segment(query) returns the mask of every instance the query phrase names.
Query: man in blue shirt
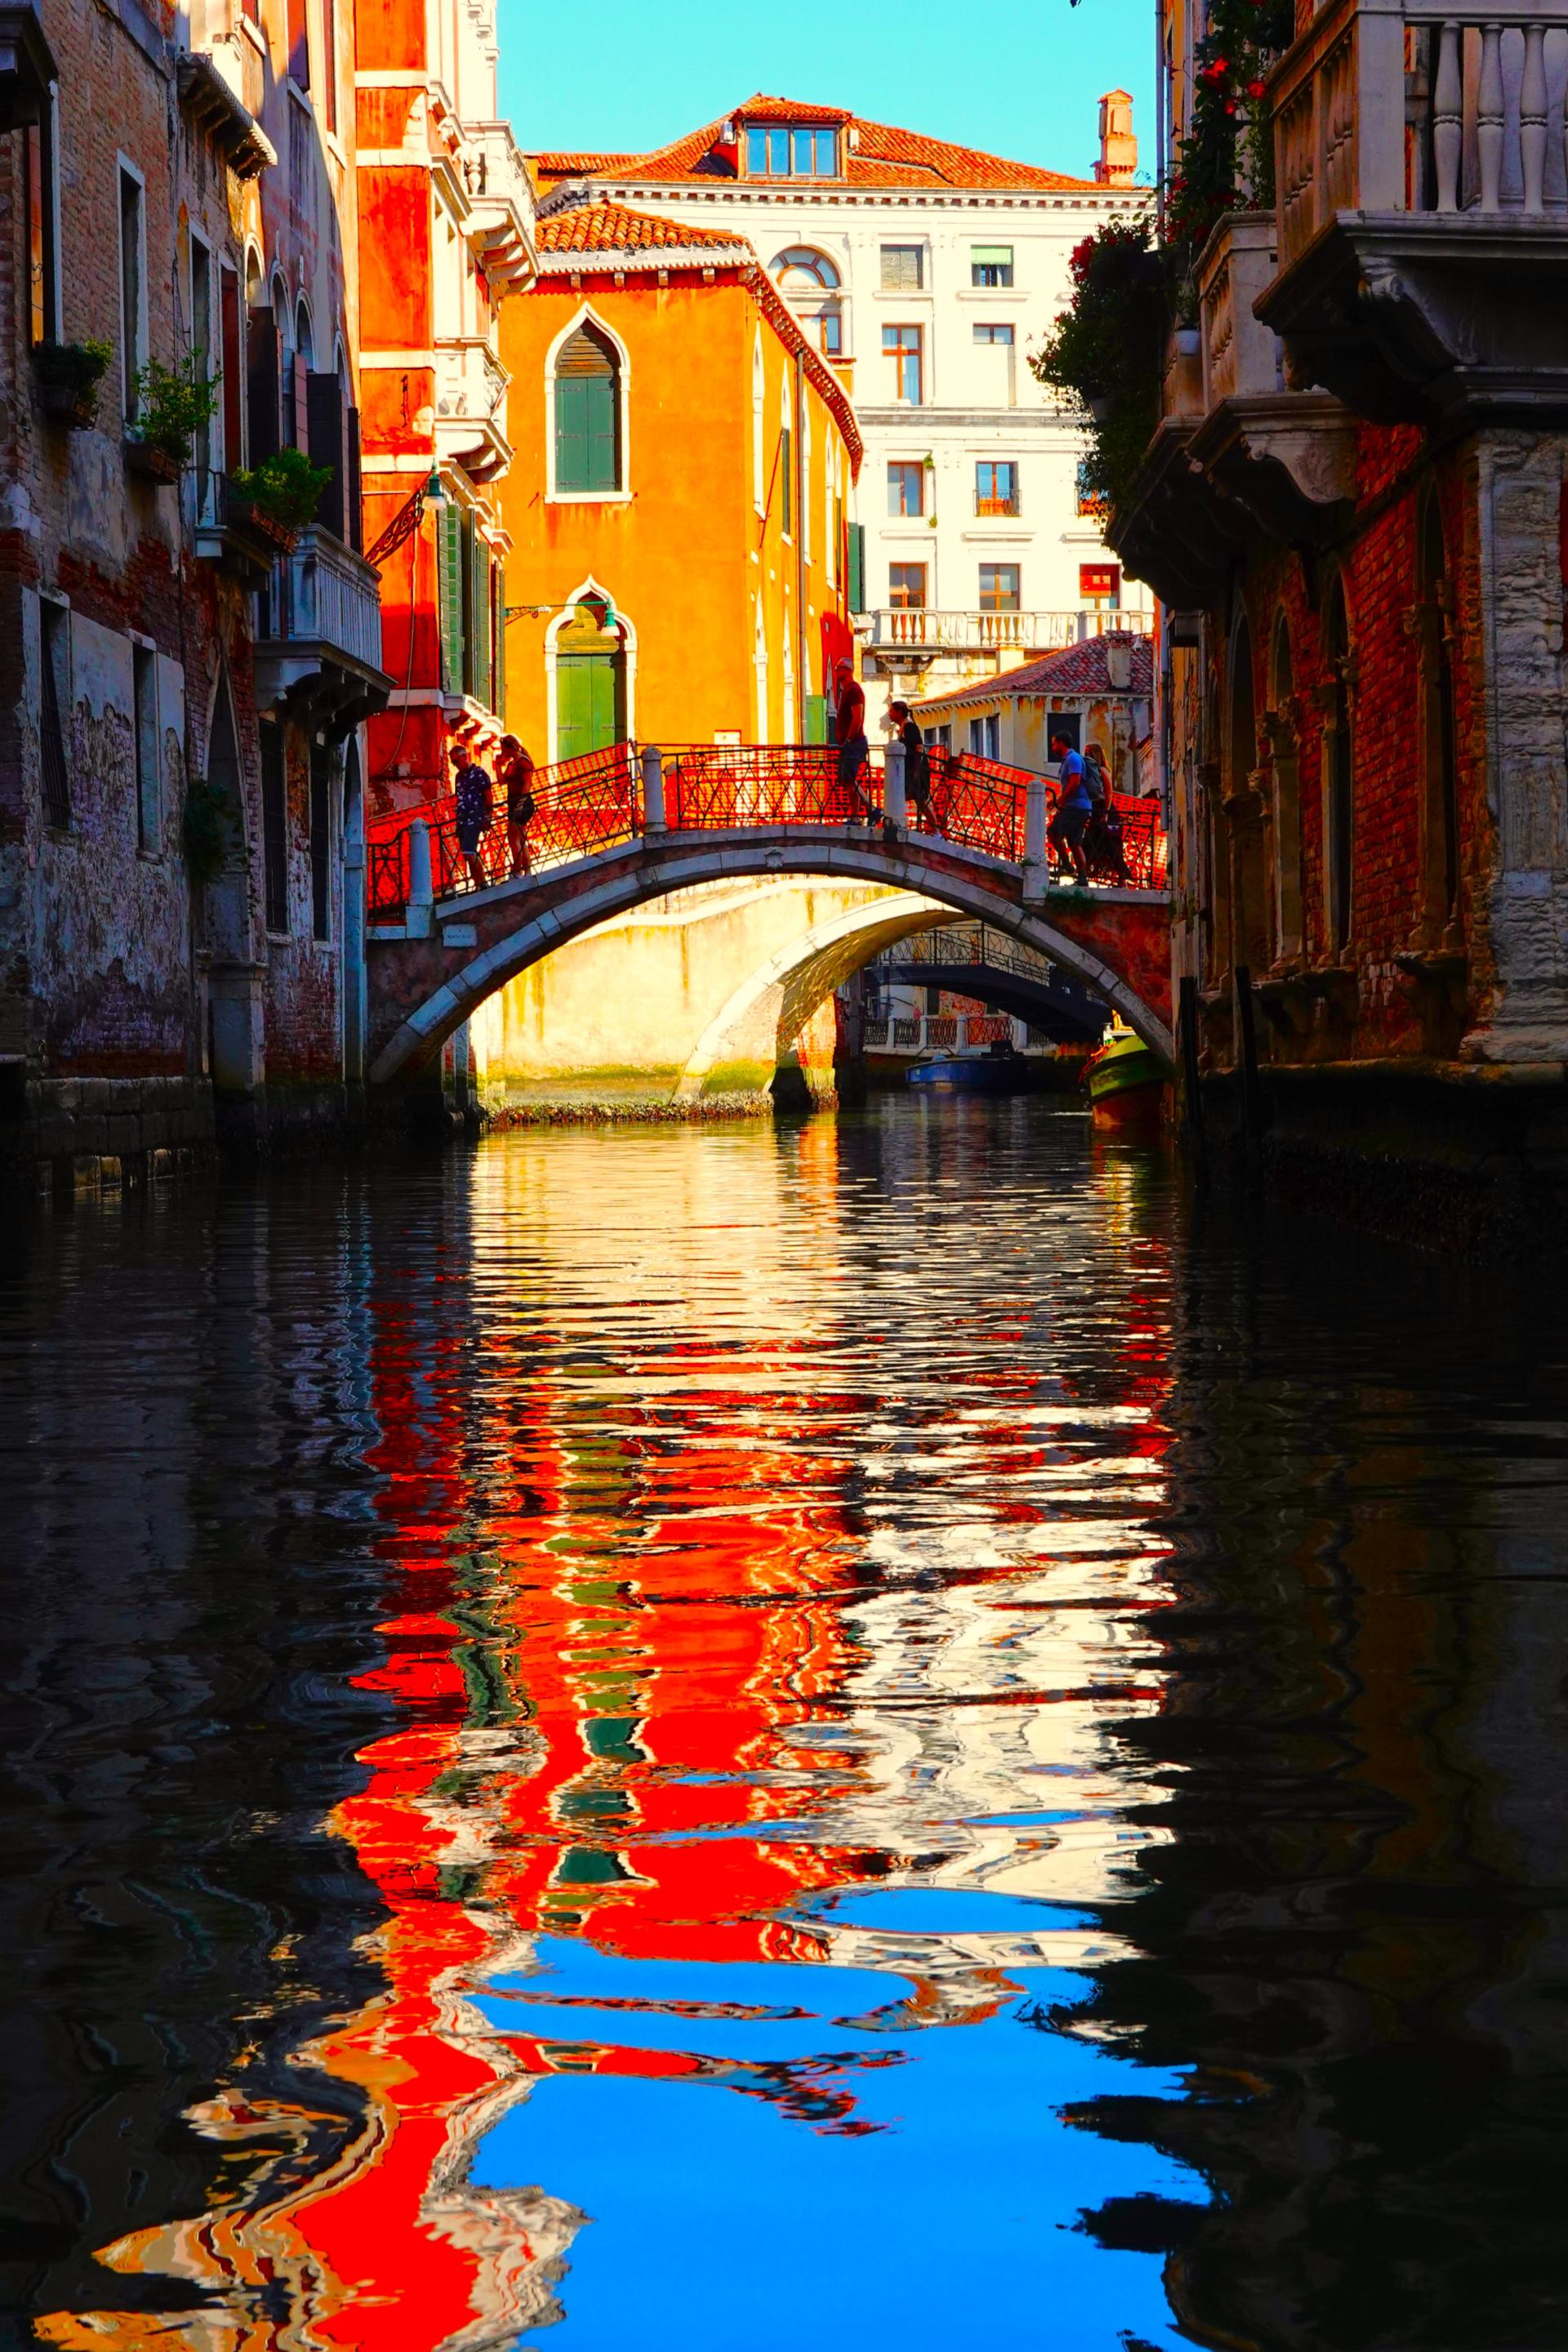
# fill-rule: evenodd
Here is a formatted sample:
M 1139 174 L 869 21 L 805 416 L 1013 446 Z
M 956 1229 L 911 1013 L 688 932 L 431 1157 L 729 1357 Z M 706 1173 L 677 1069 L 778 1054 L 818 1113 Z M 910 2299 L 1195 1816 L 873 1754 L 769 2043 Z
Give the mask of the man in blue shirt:
M 1058 877 L 1087 883 L 1089 867 L 1082 844 L 1093 804 L 1085 779 L 1083 757 L 1060 736 L 1051 740 L 1051 757 L 1058 762 L 1058 807 L 1047 829 L 1047 838 L 1056 854 Z

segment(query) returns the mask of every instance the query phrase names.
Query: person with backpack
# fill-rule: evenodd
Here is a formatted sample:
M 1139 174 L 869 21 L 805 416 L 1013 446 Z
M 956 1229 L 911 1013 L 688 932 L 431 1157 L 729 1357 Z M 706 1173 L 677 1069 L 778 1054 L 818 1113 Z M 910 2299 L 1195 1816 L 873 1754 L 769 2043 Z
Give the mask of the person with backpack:
M 506 817 L 513 877 L 526 876 L 531 872 L 531 857 L 526 829 L 537 813 L 533 786 L 536 772 L 531 756 L 514 735 L 508 734 L 500 740 L 500 760 L 506 793 Z
M 1058 793 L 1056 811 L 1047 829 L 1047 840 L 1057 857 L 1058 878 L 1084 883 L 1089 879 L 1083 840 L 1093 805 L 1084 776 L 1084 762 L 1080 754 L 1061 735 L 1051 740 L 1050 757 L 1058 763 Z

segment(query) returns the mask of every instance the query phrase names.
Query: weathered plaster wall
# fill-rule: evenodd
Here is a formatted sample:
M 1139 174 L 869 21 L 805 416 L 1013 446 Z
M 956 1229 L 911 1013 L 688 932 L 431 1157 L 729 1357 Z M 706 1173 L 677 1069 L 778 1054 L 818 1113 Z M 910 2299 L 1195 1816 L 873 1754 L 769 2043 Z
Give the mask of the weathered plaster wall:
M 470 1030 L 477 1075 L 488 1107 L 580 1095 L 640 1100 L 670 1098 L 720 1013 L 758 976 L 750 1019 L 737 1013 L 732 1034 L 718 1045 L 698 1084 L 710 1093 L 757 1093 L 773 1079 L 779 1045 L 791 1043 L 842 974 L 824 962 L 819 988 L 787 998 L 782 986 L 767 992 L 774 959 L 798 962 L 819 930 L 909 896 L 871 886 L 781 878 L 775 881 L 713 884 L 656 901 L 631 915 L 600 927 L 534 964 L 475 1010 Z

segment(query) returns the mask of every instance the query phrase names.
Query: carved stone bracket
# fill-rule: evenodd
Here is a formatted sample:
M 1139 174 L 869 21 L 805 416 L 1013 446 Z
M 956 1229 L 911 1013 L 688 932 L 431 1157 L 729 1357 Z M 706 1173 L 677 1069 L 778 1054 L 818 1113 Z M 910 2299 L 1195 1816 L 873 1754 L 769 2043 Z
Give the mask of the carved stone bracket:
M 1330 394 L 1287 392 L 1223 399 L 1191 439 L 1190 453 L 1220 496 L 1271 539 L 1290 543 L 1324 544 L 1337 535 L 1350 509 L 1355 488 L 1355 421 L 1352 412 Z
M 1121 556 L 1129 575 L 1146 582 L 1168 606 L 1204 609 L 1221 599 L 1233 562 L 1253 533 L 1230 502 L 1218 499 L 1188 452 L 1194 428 L 1189 420 L 1166 419 L 1158 429 L 1128 499 L 1107 520 L 1106 541 Z

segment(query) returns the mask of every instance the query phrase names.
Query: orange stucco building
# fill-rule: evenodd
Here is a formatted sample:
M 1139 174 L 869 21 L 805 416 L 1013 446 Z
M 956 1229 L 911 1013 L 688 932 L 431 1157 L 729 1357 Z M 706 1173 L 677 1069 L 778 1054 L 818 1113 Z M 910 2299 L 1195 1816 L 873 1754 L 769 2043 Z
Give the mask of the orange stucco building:
M 482 758 L 501 731 L 500 653 L 508 550 L 494 485 L 510 460 L 505 378 L 497 352 L 497 308 L 532 272 L 532 194 L 509 126 L 497 119 L 494 9 L 441 0 L 384 0 L 358 11 L 355 78 L 357 244 L 360 256 L 360 365 L 364 542 L 381 574 L 384 658 L 394 688 L 369 729 L 369 814 L 375 816 L 449 790 L 453 745 Z
M 538 220 L 539 275 L 531 289 L 501 306 L 500 332 L 515 460 L 500 490 L 510 548 L 506 658 L 507 722 L 543 764 L 633 736 L 645 742 L 794 741 L 822 736 L 832 661 L 854 648 L 848 623 L 846 511 L 862 451 L 850 404 L 834 369 L 809 345 L 744 240 L 558 193 Z

